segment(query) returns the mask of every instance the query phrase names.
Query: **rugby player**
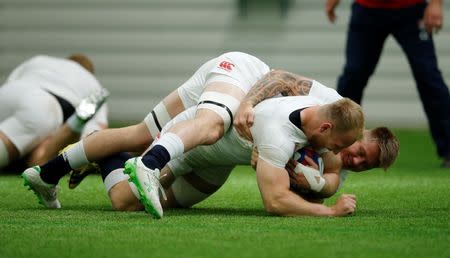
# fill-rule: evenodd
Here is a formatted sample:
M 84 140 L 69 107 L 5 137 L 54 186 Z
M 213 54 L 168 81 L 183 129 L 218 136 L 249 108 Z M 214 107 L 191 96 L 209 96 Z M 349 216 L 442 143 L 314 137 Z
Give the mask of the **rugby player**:
M 198 147 L 184 155 L 179 159 L 170 161 L 161 172 L 160 180 L 165 192 L 167 199 L 161 198 L 162 208 L 184 208 L 189 207 L 203 200 L 218 190 L 226 180 L 232 168 L 231 164 L 238 161 L 240 155 L 244 159 L 240 161 L 245 163 L 248 150 L 242 151 L 245 141 L 236 137 L 236 141 L 231 140 L 236 134 L 235 129 L 229 134 L 225 135 L 223 139 L 214 145 Z M 376 167 L 387 169 L 396 160 L 399 145 L 397 139 L 387 127 L 380 127 L 372 130 L 365 130 L 363 139 L 342 150 L 339 154 L 325 161 L 325 167 L 328 167 L 328 171 L 333 171 L 333 166 L 341 171 L 340 177 L 333 175 L 324 175 L 325 184 L 334 185 L 333 189 L 328 188 L 329 193 L 326 193 L 326 185 L 321 189 L 311 189 L 315 179 L 311 182 L 303 174 L 294 174 L 294 183 L 307 192 L 312 190 L 316 191 L 314 202 L 326 196 L 332 195 L 337 185 L 341 186 L 345 178 L 346 170 L 363 171 Z M 128 176 L 123 174 L 122 164 L 128 157 L 124 153 L 115 159 L 107 159 L 99 163 L 102 169 L 103 179 L 114 209 L 119 211 L 142 210 L 144 207 L 138 199 L 138 190 L 127 181 Z M 353 195 L 342 195 L 333 207 L 329 207 L 308 201 L 304 199 L 296 203 L 298 210 L 291 212 L 266 205 L 267 211 L 280 215 L 289 215 L 338 216 L 347 215 L 354 212 L 356 202 Z M 291 173 L 290 168 L 285 168 Z
M 73 55 L 67 58 L 59 58 L 40 55 L 27 60 L 14 69 L 0 89 L 0 102 L 3 106 L 0 110 L 0 168 L 4 168 L 20 158 L 26 160 L 27 166 L 38 164 L 42 164 L 55 156 L 62 147 L 79 140 L 80 135 L 85 136 L 92 131 L 105 128 L 107 124 L 107 110 L 106 105 L 99 110 L 100 105 L 105 101 L 108 94 L 93 75 L 94 67 L 91 61 L 85 55 Z M 94 119 L 89 120 L 98 112 Z

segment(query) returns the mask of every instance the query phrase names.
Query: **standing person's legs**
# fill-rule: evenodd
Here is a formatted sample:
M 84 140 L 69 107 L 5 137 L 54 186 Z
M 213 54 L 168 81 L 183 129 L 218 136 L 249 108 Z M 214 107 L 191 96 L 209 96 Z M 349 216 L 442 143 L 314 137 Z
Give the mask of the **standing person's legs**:
M 411 67 L 422 104 L 427 117 L 432 136 L 437 148 L 438 155 L 444 159 L 444 166 L 446 159 L 448 162 L 447 167 L 450 167 L 450 96 L 448 87 L 445 83 L 439 68 L 434 45 L 432 35 L 425 36 L 420 34 L 424 32 L 419 29 L 418 25 L 423 16 L 425 5 L 418 5 L 411 8 L 405 9 L 399 19 L 399 26 L 395 28 L 393 35 L 401 46 L 406 54 Z
M 345 97 L 348 97 L 358 103 L 361 103 L 364 89 L 367 84 L 369 78 L 373 73 L 378 62 L 383 48 L 384 43 L 389 33 L 386 27 L 386 23 L 382 18 L 382 14 L 379 10 L 373 9 L 365 8 L 360 5 L 355 3 L 352 7 L 352 12 L 350 21 L 348 31 L 345 55 L 346 55 L 346 63 L 344 67 L 342 75 L 339 77 L 337 89 L 338 93 Z

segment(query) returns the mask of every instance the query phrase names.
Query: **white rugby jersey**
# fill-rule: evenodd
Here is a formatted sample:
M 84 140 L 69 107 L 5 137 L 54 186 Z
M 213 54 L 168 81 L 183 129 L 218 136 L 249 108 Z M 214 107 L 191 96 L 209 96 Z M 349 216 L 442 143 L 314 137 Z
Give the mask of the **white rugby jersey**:
M 19 81 L 23 84 L 31 85 L 29 87 L 38 87 L 54 94 L 68 101 L 74 108 L 85 98 L 102 87 L 94 75 L 72 60 L 67 59 L 42 55 L 39 55 L 27 60 L 15 68 L 8 77 L 5 87 L 14 87 L 14 81 Z M 99 110 L 91 121 L 89 121 L 84 132 L 90 133 L 94 129 L 98 129 L 94 123 L 108 124 L 107 117 L 108 110 L 106 102 Z
M 254 123 L 251 129 L 255 145 L 258 149 L 260 158 L 277 167 L 284 168 L 289 159 L 293 156 L 294 152 L 299 149 L 308 145 L 308 140 L 303 131 L 290 121 L 289 117 L 292 112 L 301 109 L 313 106 L 322 105 L 326 103 L 314 97 L 308 96 L 294 96 L 287 97 L 268 99 L 260 103 L 255 107 L 254 118 Z
M 311 96 L 316 98 L 320 100 L 325 104 L 334 102 L 339 100 L 343 98 L 342 96 L 337 93 L 337 91 L 320 83 L 317 81 L 313 80 L 311 88 L 308 96 Z
M 18 81 L 16 80 L 29 81 L 29 85 L 39 87 L 48 91 L 66 100 L 75 107 L 79 104 L 80 101 L 94 91 L 100 89 L 101 85 L 93 75 L 82 67 L 77 63 L 67 59 L 40 55 L 32 58 L 26 61 L 14 69 L 7 79 L 7 82 Z
M 262 61 L 256 57 L 242 52 L 229 52 L 224 54 L 223 54 L 215 59 L 214 67 L 209 71 L 212 73 L 223 74 L 235 79 L 238 83 L 238 87 L 240 88 L 246 93 L 253 87 L 258 80 L 270 71 L 270 67 Z

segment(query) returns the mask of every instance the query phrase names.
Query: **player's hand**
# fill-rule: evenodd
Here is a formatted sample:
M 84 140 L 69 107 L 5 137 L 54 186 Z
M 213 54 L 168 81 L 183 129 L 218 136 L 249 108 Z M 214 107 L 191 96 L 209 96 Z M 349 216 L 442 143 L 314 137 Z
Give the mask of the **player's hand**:
M 311 189 L 310 185 L 304 175 L 301 171 L 295 172 L 298 163 L 296 160 L 290 159 L 286 165 L 285 167 L 289 174 L 291 187 L 295 190 L 298 191 L 302 192 L 306 191 L 310 191 Z M 305 161 L 307 162 L 307 166 L 317 170 L 319 170 L 319 166 L 314 162 L 314 160 L 307 156 L 305 156 Z
M 298 163 L 295 159 L 290 159 L 286 165 L 285 167 L 288 172 L 290 181 L 290 185 L 292 190 L 299 194 L 303 193 L 307 193 L 310 192 L 311 188 L 303 173 L 297 173 L 296 174 L 295 169 Z
M 252 168 L 256 170 L 257 163 L 259 155 L 257 154 L 259 154 L 256 146 L 254 146 L 252 151 L 251 164 Z
M 330 22 L 333 23 L 334 23 L 337 18 L 336 14 L 335 13 L 335 9 L 339 3 L 341 1 L 339 0 L 327 0 L 326 4 L 325 5 L 325 11 L 327 15 Z
M 236 113 L 236 115 L 233 124 L 236 130 L 240 136 L 250 141 L 254 141 L 253 140 L 251 133 L 250 128 L 253 124 L 254 120 L 254 114 L 253 107 L 250 103 L 242 102 L 239 107 Z
M 439 32 L 443 25 L 443 15 L 442 4 L 438 1 L 430 1 L 425 10 L 422 23 L 423 22 L 425 29 L 428 33 Z
M 354 213 L 356 209 L 356 196 L 351 194 L 342 194 L 337 200 L 335 204 L 331 207 L 332 213 L 333 211 L 333 216 L 346 216 L 350 215 Z

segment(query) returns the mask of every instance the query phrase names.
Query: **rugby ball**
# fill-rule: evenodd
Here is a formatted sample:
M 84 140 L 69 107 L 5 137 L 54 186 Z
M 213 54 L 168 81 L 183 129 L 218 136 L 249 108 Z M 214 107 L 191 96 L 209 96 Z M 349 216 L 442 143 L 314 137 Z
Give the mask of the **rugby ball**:
M 304 147 L 295 152 L 294 155 L 293 159 L 302 164 L 306 166 L 310 166 L 308 162 L 305 159 L 305 157 L 309 157 L 310 158 L 320 167 L 320 163 L 321 159 L 320 155 L 312 149 L 307 147 Z
M 319 154 L 311 148 L 305 147 L 300 149 L 294 153 L 293 160 L 297 161 L 294 168 L 292 165 L 287 169 L 290 174 L 291 179 L 290 182 L 290 189 L 294 192 L 302 196 L 305 194 L 309 194 L 311 190 L 309 190 L 310 186 L 307 180 L 304 176 L 296 178 L 291 175 L 303 173 L 301 165 L 311 167 L 311 166 L 305 158 L 308 157 L 312 159 L 317 166 L 316 167 L 319 171 L 320 175 L 323 175 L 324 166 L 323 161 Z

